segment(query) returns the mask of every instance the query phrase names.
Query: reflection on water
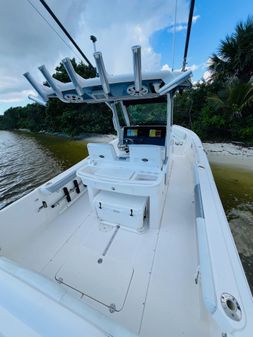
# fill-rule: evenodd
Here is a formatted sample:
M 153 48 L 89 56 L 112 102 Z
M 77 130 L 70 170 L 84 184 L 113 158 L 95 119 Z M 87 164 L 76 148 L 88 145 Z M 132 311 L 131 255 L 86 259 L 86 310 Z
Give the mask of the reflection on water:
M 5 206 L 21 197 L 43 183 L 79 161 L 87 155 L 87 150 L 83 143 L 79 142 L 74 142 L 64 138 L 26 133 L 2 131 L 0 131 L 0 208 Z
M 74 141 L 64 138 L 35 134 L 15 132 L 0 131 L 0 208 L 10 203 L 19 198 L 33 189 L 79 161 L 87 156 L 86 142 L 80 141 Z M 212 163 L 212 169 L 224 208 L 226 212 L 237 247 L 253 293 L 253 171 L 248 171 L 234 167 Z
M 251 288 L 253 294 L 253 171 L 249 171 L 225 165 L 212 164 L 212 168 L 214 176 L 219 192 L 235 241 Z

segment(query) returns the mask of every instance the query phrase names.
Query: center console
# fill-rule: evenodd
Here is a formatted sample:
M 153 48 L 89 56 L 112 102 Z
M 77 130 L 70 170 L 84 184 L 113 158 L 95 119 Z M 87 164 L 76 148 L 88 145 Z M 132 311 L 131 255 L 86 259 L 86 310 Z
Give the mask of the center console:
M 96 212 L 100 222 L 107 223 L 124 227 L 141 233 L 146 227 L 159 228 L 166 186 L 165 179 L 168 168 L 168 164 L 165 158 L 165 145 L 166 128 L 163 126 L 134 126 L 132 127 L 125 127 L 123 141 L 126 144 L 129 151 L 123 161 L 118 154 L 114 143 L 104 144 L 88 144 L 89 156 L 87 160 L 87 164 L 78 170 L 77 175 L 81 178 L 83 183 L 87 185 L 90 201 Z

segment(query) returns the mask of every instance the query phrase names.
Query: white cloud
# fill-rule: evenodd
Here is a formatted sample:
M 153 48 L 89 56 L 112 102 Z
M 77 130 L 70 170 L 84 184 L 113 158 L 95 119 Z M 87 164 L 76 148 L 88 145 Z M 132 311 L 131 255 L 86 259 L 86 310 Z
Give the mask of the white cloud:
M 211 73 L 208 69 L 207 71 L 205 71 L 203 75 L 203 79 L 207 82 L 211 80 Z
M 171 71 L 172 69 L 168 64 L 164 64 L 161 69 L 163 71 Z
M 187 30 L 187 21 L 182 21 L 182 22 L 178 20 L 177 21 L 176 25 L 174 25 L 174 24 L 169 27 L 168 32 L 170 33 L 174 33 L 174 31 L 176 32 L 180 32 L 184 30 Z M 192 21 L 193 24 L 195 24 L 200 17 L 200 15 L 195 15 L 197 16 L 193 16 Z
M 19 102 L 19 101 L 24 99 L 29 95 L 35 95 L 34 91 L 32 90 L 21 90 L 19 91 L 14 91 L 8 92 L 4 94 L 0 94 L 0 102 L 4 103 L 15 102 Z
M 27 71 L 31 71 L 35 77 L 43 81 L 42 77 L 37 70 L 38 66 L 45 63 L 51 72 L 60 60 L 60 53 L 66 54 L 70 51 L 59 38 L 43 20 L 27 1 L 8 0 L 1 6 L 0 17 L 0 31 L 4 33 L 0 35 L 0 102 L 17 102 L 31 92 L 31 87 L 27 81 L 23 78 L 22 74 Z M 76 22 L 75 18 L 84 7 L 82 1 L 74 0 L 61 6 L 59 0 L 49 0 L 48 3 L 54 10 L 56 5 L 61 17 L 68 17 L 72 21 L 71 26 L 67 25 L 69 30 L 73 34 L 80 28 Z M 31 1 L 49 21 L 52 22 L 38 1 Z
M 186 70 L 191 70 L 193 72 L 200 68 L 201 66 L 201 64 L 197 65 L 196 64 L 192 64 L 191 66 L 186 67 Z
M 211 73 L 208 69 L 208 68 L 212 63 L 212 62 L 211 58 L 208 58 L 206 62 L 203 63 L 202 68 L 204 70 L 205 70 L 202 77 L 206 82 L 210 81 L 211 79 L 212 74 Z
M 98 37 L 97 48 L 103 51 L 105 64 L 110 73 L 128 72 L 132 70 L 132 63 L 131 46 L 138 44 L 142 44 L 142 62 L 144 70 L 160 69 L 160 55 L 153 50 L 150 43 L 150 37 L 154 32 L 165 28 L 169 26 L 173 23 L 173 17 L 175 2 L 176 1 L 172 0 L 165 2 L 161 0 L 147 0 L 144 7 L 143 2 L 136 0 L 131 0 L 130 2 L 118 1 L 112 1 L 108 7 L 108 2 L 97 0 L 87 2 L 86 10 L 83 14 L 80 26 L 82 33 L 79 37 L 80 44 L 86 40 L 88 45 L 87 36 L 92 34 Z M 180 8 L 179 15 L 181 20 L 187 20 L 188 11 L 185 0 L 180 0 L 178 6 Z M 92 57 L 91 52 L 89 52 L 90 59 Z M 97 14 L 92 16 L 91 13 Z
M 183 24 L 178 24 L 178 25 L 170 27 L 168 30 L 168 32 L 174 33 L 174 31 L 177 32 L 181 32 L 179 31 L 185 30 L 187 29 L 187 25 Z
M 203 64 L 203 69 L 205 69 L 209 67 L 212 63 L 212 59 L 210 58 L 208 58 Z
M 187 70 L 191 70 L 193 72 L 197 70 L 202 67 L 202 64 L 192 64 L 191 66 L 187 66 L 186 69 Z M 163 72 L 163 70 L 167 70 L 171 71 L 172 69 L 168 64 L 164 64 L 161 69 Z M 174 69 L 179 71 L 182 69 Z
M 160 55 L 153 50 L 150 42 L 150 38 L 154 32 L 173 25 L 175 1 L 151 0 L 145 1 L 145 5 L 139 0 L 124 1 L 114 0 L 109 1 L 93 0 L 74 0 L 68 1 L 54 0 L 47 0 L 49 5 L 60 19 L 94 65 L 92 54 L 93 50 L 89 35 L 96 35 L 98 39 L 97 48 L 103 52 L 105 64 L 108 72 L 113 73 L 119 73 L 132 71 L 132 60 L 131 47 L 136 44 L 142 44 L 142 61 L 143 69 L 147 71 L 160 69 Z M 21 75 L 25 72 L 30 71 L 34 77 L 42 82 L 43 78 L 37 69 L 38 65 L 45 64 L 51 73 L 63 57 L 76 57 L 73 52 L 68 49 L 55 33 L 32 8 L 27 1 L 8 0 L 1 8 L 0 17 L 0 31 L 4 32 L 0 37 L 0 93 L 1 101 L 16 101 L 32 88 Z M 178 22 L 184 25 L 188 16 L 188 2 L 184 0 L 178 0 Z M 67 39 L 42 7 L 38 1 L 32 0 L 32 2 L 67 42 Z
M 200 15 L 195 15 L 197 16 L 193 16 L 192 21 L 193 23 L 197 23 L 196 22 L 200 17 Z

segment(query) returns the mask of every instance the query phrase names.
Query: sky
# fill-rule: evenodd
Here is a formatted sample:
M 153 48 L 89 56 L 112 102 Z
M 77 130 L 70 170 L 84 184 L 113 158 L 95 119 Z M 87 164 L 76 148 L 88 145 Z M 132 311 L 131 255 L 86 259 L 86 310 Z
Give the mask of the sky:
M 138 44 L 142 45 L 142 65 L 143 71 L 178 68 L 182 66 L 183 54 L 189 7 L 189 0 L 109 0 L 45 0 L 77 42 L 88 58 L 94 64 L 92 43 L 89 39 L 90 35 L 97 36 L 97 49 L 102 51 L 107 72 L 114 74 L 132 72 L 132 63 L 131 46 Z M 11 106 L 23 106 L 29 103 L 27 96 L 35 93 L 22 74 L 28 71 L 41 82 L 45 81 L 37 68 L 44 63 L 51 73 L 64 57 L 76 57 L 77 61 L 81 57 L 42 6 L 38 0 L 1 0 L 0 22 L 0 115 Z M 217 50 L 220 40 L 232 33 L 236 24 L 242 20 L 246 20 L 248 15 L 253 15 L 253 9 L 252 0 L 196 0 L 188 57 L 188 66 L 194 71 L 193 81 L 208 77 L 207 65 L 209 57 Z M 177 19 L 175 26 L 175 11 Z

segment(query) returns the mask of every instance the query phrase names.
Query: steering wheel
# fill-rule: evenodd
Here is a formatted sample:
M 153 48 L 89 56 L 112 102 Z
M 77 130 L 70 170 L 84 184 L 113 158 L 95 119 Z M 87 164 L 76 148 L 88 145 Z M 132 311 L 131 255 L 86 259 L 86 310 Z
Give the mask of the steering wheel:
M 125 143 L 126 145 L 133 144 L 134 144 L 134 140 L 130 138 L 124 138 Z

